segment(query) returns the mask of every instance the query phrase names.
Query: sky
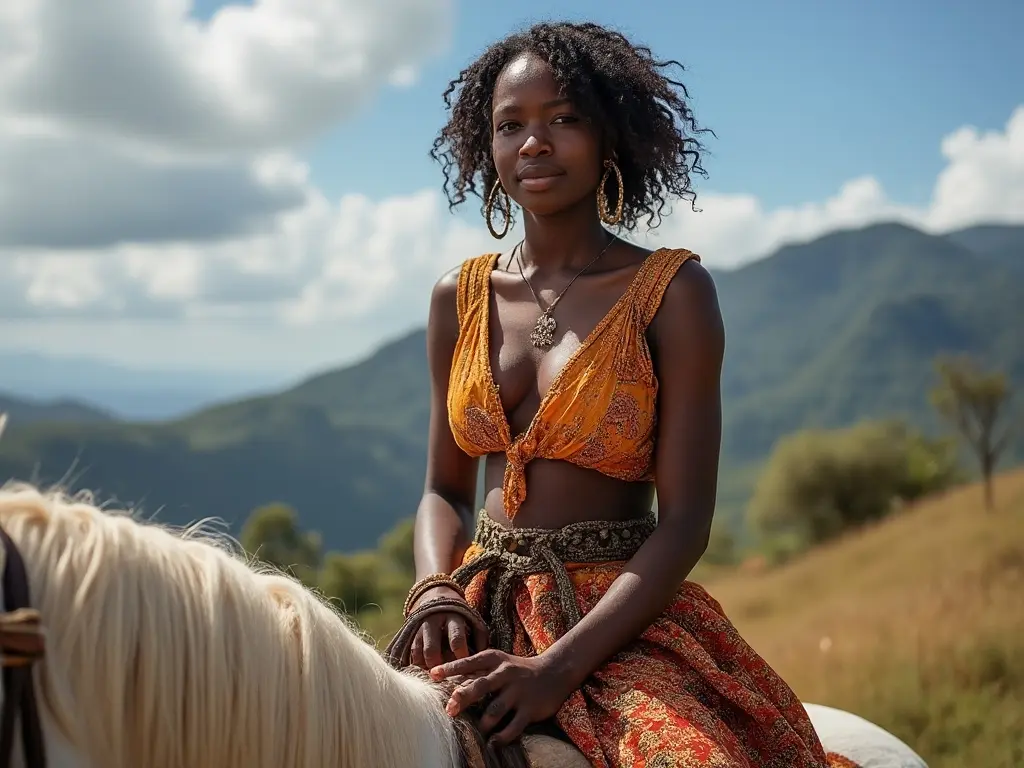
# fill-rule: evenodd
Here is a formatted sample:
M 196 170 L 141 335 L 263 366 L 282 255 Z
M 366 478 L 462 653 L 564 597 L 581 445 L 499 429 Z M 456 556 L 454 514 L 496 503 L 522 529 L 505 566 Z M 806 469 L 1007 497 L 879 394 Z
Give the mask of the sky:
M 681 60 L 699 122 L 715 131 L 695 214 L 682 202 L 657 230 L 632 234 L 636 243 L 690 248 L 712 267 L 731 268 L 833 230 L 896 218 L 935 233 L 988 222 L 1024 223 L 1024 4 L 1014 0 L 772 0 L 725 0 L 696 4 L 667 0 L 486 3 L 445 0 L 93 0 L 4 0 L 0 7 L 0 348 L 93 357 L 135 367 L 302 375 L 350 361 L 424 323 L 431 286 L 442 273 L 471 255 L 501 248 L 487 233 L 475 200 L 451 215 L 441 194 L 441 172 L 426 153 L 446 117 L 441 95 L 449 80 L 492 42 L 537 20 L 589 20 L 616 27 L 663 58 Z

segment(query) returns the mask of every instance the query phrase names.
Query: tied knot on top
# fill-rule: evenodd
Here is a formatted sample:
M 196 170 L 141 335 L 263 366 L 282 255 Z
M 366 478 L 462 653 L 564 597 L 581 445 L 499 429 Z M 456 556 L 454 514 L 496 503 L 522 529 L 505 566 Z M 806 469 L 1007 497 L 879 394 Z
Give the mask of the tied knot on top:
M 521 528 L 505 528 L 481 511 L 478 518 L 474 543 L 482 550 L 480 554 L 460 567 L 451 575 L 464 589 L 477 574 L 486 572 L 489 616 L 492 646 L 507 653 L 513 653 L 514 606 L 510 604 L 515 580 L 538 574 L 550 574 L 554 579 L 558 598 L 567 630 L 572 628 L 582 617 L 573 582 L 566 567 L 566 563 L 593 563 L 628 560 L 656 527 L 656 518 L 652 512 L 640 519 L 621 521 L 591 521 L 576 523 L 557 529 Z
M 516 513 L 526 499 L 526 465 L 536 457 L 539 444 L 538 438 L 533 434 L 531 430 L 510 444 L 506 450 L 506 464 L 504 473 L 503 492 L 503 502 L 510 520 L 514 518 Z

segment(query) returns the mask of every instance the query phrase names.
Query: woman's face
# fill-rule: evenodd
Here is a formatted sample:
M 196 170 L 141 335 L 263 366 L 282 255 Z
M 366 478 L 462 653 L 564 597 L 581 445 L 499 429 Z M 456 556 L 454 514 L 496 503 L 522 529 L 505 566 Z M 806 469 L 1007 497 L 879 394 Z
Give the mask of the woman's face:
M 551 215 L 567 209 L 594 195 L 602 172 L 602 160 L 599 137 L 593 125 L 580 114 L 561 92 L 546 61 L 533 54 L 523 54 L 510 62 L 498 77 L 493 94 L 492 130 L 492 154 L 498 176 L 508 195 L 526 210 L 537 215 Z

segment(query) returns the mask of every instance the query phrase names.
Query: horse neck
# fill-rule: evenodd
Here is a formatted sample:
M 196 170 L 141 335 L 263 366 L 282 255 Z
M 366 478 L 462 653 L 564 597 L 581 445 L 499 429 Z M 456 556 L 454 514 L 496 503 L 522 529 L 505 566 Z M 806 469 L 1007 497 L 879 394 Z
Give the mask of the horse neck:
M 349 722 L 345 730 L 359 734 L 392 732 L 397 724 L 404 723 L 408 727 L 405 736 L 414 735 L 416 739 L 415 753 L 418 757 L 416 768 L 458 768 L 457 737 L 451 720 L 445 713 L 437 690 L 427 683 L 383 665 L 379 670 L 383 684 L 379 698 L 362 708 L 352 708 L 361 711 L 367 720 L 374 719 L 378 722 Z M 48 764 L 49 768 L 99 768 L 73 746 L 58 727 L 45 703 L 40 698 L 39 709 Z M 19 733 L 16 728 L 11 768 L 26 768 Z M 4 700 L 4 692 L 0 689 L 0 707 Z M 399 766 L 382 766 L 382 768 L 395 768 Z
M 445 702 L 438 687 L 414 673 L 401 672 L 392 668 L 374 653 L 367 661 L 375 666 L 379 665 L 378 675 L 382 681 L 380 698 L 362 710 L 366 717 L 376 719 L 373 724 L 368 723 L 358 728 L 385 734 L 385 738 L 396 738 L 395 725 L 405 722 L 408 736 L 413 736 L 417 745 L 415 750 L 416 762 L 407 764 L 423 768 L 457 768 L 460 764 L 458 738 L 453 722 L 444 710 Z M 396 765 L 385 768 L 400 768 Z
M 77 517 L 54 501 L 25 490 L 16 506 L 40 508 L 3 521 L 26 561 L 33 604 L 39 608 L 47 635 L 47 655 L 36 673 L 38 699 L 54 766 L 88 766 L 174 768 L 184 763 L 308 768 L 326 764 L 346 768 L 373 764 L 386 768 L 454 768 L 457 755 L 455 733 L 438 690 L 425 681 L 397 672 L 340 617 L 311 592 L 279 574 L 257 573 L 242 561 L 203 541 L 184 541 L 171 533 L 124 518 L 108 517 L 90 505 L 75 506 Z M 58 755 L 69 754 L 67 743 L 89 759 L 58 762 Z
M 439 691 L 429 683 L 393 669 L 339 617 L 326 609 L 313 615 L 307 604 L 303 643 L 306 649 L 303 662 L 283 681 L 270 679 L 282 672 L 260 669 L 259 662 L 271 654 L 255 653 L 245 662 L 244 671 L 205 681 L 220 688 L 217 701 L 235 701 L 229 712 L 222 713 L 217 729 L 198 727 L 214 761 L 229 768 L 259 764 L 300 768 L 329 764 L 342 768 L 376 765 L 382 768 L 457 768 L 458 753 L 456 736 Z M 112 690 L 110 698 L 131 701 L 151 713 L 160 712 L 179 689 L 192 689 L 191 701 L 205 682 L 176 675 L 166 679 L 171 688 L 134 684 L 128 689 Z M 134 745 L 128 753 L 145 756 L 148 745 L 157 741 L 165 746 L 159 756 L 142 764 L 169 766 L 167 744 L 199 738 L 195 722 L 181 730 L 128 734 L 121 742 Z M 279 753 L 271 762 L 251 752 L 243 759 L 212 731 L 228 734 L 233 730 L 255 736 L 261 730 L 267 737 L 265 751 Z M 210 626 L 214 635 L 222 631 L 240 637 L 247 626 L 255 630 L 259 623 L 251 616 L 233 630 L 225 617 L 222 624 L 193 624 L 192 647 L 218 646 L 214 638 L 201 636 L 198 626 Z M 160 656 L 173 656 L 183 645 L 153 638 L 141 644 Z M 162 729 L 159 717 L 122 719 L 120 727 L 142 726 L 145 719 L 150 729 Z M 289 585 L 294 600 L 312 604 L 313 598 L 298 585 Z M 187 669 L 195 660 L 181 656 L 166 668 Z M 103 698 L 102 679 L 94 676 L 90 681 L 97 699 Z M 209 751 L 194 745 L 183 750 L 199 759 Z M 198 712 L 211 713 L 224 708 L 205 703 Z M 269 685 L 277 691 L 271 698 L 260 690 Z M 232 685 L 240 686 L 234 695 L 224 695 Z M 199 669 L 193 669 L 189 676 L 203 675 Z M 281 750 L 286 742 L 292 749 Z

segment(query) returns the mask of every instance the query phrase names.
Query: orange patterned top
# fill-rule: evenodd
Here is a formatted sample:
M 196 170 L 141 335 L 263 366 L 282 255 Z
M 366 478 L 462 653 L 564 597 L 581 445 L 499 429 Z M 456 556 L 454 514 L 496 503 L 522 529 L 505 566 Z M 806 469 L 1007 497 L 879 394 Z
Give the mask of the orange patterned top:
M 652 480 L 658 384 L 644 332 L 654 317 L 669 282 L 684 262 L 700 257 L 684 249 L 658 249 L 645 260 L 625 292 L 574 353 L 553 380 L 528 428 L 514 439 L 491 372 L 489 351 L 490 277 L 500 254 L 486 254 L 466 260 L 459 273 L 457 304 L 460 331 L 453 357 L 447 401 L 449 422 L 456 444 L 472 457 L 505 451 L 507 459 L 503 485 L 504 511 L 511 521 L 526 498 L 525 464 L 536 458 L 564 460 L 625 481 Z

